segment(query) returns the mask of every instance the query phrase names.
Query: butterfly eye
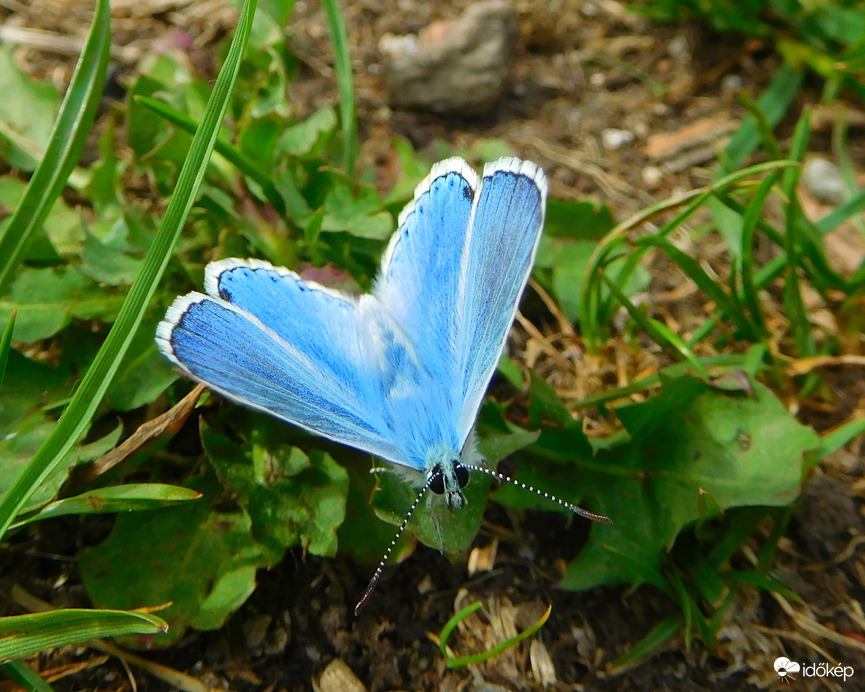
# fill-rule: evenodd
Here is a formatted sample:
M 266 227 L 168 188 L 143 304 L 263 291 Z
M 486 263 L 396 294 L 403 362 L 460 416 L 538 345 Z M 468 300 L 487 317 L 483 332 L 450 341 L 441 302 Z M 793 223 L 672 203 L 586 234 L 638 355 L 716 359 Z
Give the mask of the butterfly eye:
M 441 471 L 437 471 L 433 473 L 432 478 L 429 484 L 430 489 L 435 493 L 441 495 L 445 492 L 443 475 Z
M 465 487 L 468 482 L 469 478 L 469 473 L 468 469 L 461 465 L 456 465 L 455 467 L 456 475 L 460 488 Z

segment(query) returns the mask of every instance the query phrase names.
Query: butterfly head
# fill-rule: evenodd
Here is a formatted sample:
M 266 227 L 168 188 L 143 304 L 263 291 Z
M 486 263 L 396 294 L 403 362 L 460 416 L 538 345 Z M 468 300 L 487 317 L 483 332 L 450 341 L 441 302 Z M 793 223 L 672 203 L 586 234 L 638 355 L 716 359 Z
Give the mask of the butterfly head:
M 439 495 L 445 495 L 448 508 L 452 510 L 464 508 L 467 502 L 462 490 L 469 480 L 469 470 L 456 459 L 435 464 L 431 471 L 428 486 L 433 492 Z

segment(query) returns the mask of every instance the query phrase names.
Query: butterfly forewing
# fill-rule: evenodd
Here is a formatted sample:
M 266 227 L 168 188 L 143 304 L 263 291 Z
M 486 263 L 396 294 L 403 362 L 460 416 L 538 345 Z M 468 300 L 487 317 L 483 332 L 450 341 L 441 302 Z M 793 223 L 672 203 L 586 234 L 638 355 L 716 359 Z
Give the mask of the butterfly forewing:
M 471 430 L 488 385 L 504 349 L 509 331 L 516 314 L 521 296 L 529 279 L 543 228 L 548 184 L 543 172 L 534 164 L 513 159 L 503 159 L 486 167 L 471 221 L 461 263 L 461 283 L 458 291 L 457 322 L 460 326 L 457 344 L 462 380 L 460 393 L 461 401 L 458 429 L 464 440 Z
M 477 174 L 461 159 L 448 159 L 435 165 L 427 179 L 419 185 L 413 202 L 409 204 L 400 216 L 400 224 L 384 255 L 375 293 L 388 307 L 414 349 L 418 360 L 429 374 L 435 385 L 449 394 L 453 410 L 438 412 L 452 418 L 457 415 L 460 405 L 458 394 L 462 378 L 457 347 L 459 327 L 457 320 L 458 291 L 461 278 L 461 262 L 479 181 Z

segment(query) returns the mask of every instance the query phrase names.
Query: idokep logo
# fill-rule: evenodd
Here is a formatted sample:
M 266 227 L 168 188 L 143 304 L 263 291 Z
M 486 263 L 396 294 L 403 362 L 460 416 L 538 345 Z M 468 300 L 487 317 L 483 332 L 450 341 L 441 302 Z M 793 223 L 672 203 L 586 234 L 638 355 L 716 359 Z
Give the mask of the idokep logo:
M 774 663 L 774 669 L 781 679 L 785 681 L 795 680 L 797 676 L 812 678 L 837 678 L 845 681 L 854 675 L 853 666 L 833 665 L 826 663 L 806 664 L 802 665 L 785 657 L 778 657 Z

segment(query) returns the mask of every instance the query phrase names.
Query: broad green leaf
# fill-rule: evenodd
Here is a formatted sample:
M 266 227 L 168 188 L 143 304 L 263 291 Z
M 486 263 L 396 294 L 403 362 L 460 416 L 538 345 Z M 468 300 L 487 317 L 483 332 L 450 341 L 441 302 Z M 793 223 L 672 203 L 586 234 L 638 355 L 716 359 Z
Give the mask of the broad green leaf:
M 48 145 L 55 116 L 61 101 L 56 89 L 50 81 L 33 81 L 22 73 L 14 61 L 12 48 L 9 44 L 0 47 L 0 93 L 4 94 L 0 102 L 0 151 L 4 160 L 12 166 L 27 171 L 32 171 Z
M 607 514 L 616 523 L 612 526 L 593 526 L 590 542 L 566 572 L 563 584 L 566 588 L 583 589 L 605 583 L 636 581 L 632 573 L 611 551 L 627 554 L 656 565 L 681 530 L 699 518 L 702 493 L 708 493 L 721 509 L 746 506 L 777 506 L 789 504 L 799 493 L 806 453 L 819 447 L 819 438 L 808 428 L 798 423 L 766 387 L 755 383 L 752 396 L 722 392 L 687 376 L 664 383 L 661 393 L 646 403 L 619 408 L 617 413 L 633 439 L 626 445 L 596 458 L 608 470 L 574 479 L 574 485 L 594 500 L 591 509 Z
M 123 296 L 108 294 L 96 284 L 73 267 L 58 268 L 24 269 L 16 278 L 8 294 L 0 298 L 0 320 L 6 320 L 15 310 L 19 313 L 16 335 L 16 341 L 29 343 L 55 335 L 69 324 L 73 318 L 112 321 L 116 316 L 123 302 Z
M 596 242 L 614 227 L 615 223 L 610 208 L 605 205 L 585 200 L 581 201 L 564 201 L 552 199 L 548 200 L 544 234 L 552 238 L 568 238 L 576 240 Z
M 168 627 L 162 619 L 152 614 L 111 610 L 61 609 L 47 612 L 0 618 L 0 662 L 27 657 L 65 645 L 81 643 L 92 639 L 137 634 L 148 635 L 167 631 Z
M 42 225 L 42 233 L 36 234 L 25 249 L 23 256 L 26 260 L 56 263 L 60 255 L 70 255 L 80 251 L 84 235 L 79 212 L 71 209 L 61 197 L 52 206 Z M 16 177 L 5 176 L 0 179 L 0 206 L 16 209 L 21 203 L 28 187 Z
M 67 368 L 55 368 L 27 359 L 16 351 L 10 351 L 5 385 L 0 391 L 0 458 L 4 459 L 0 467 L 0 497 L 8 490 L 36 451 L 48 437 L 56 424 L 56 411 L 75 385 Z M 122 430 L 118 426 L 106 436 L 90 445 L 70 449 L 54 473 L 46 478 L 32 496 L 27 506 L 33 509 L 52 499 L 66 477 L 67 468 L 81 461 L 92 460 L 114 446 Z
M 83 582 L 94 603 L 99 607 L 127 609 L 173 603 L 159 613 L 171 626 L 170 633 L 136 640 L 138 645 L 166 645 L 178 639 L 190 626 L 200 630 L 216 629 L 254 590 L 256 569 L 269 563 L 251 535 L 252 526 L 248 516 L 240 511 L 220 511 L 211 505 L 220 495 L 217 482 L 199 477 L 190 484 L 191 488 L 205 494 L 205 498 L 173 508 L 119 515 L 111 534 L 103 543 L 81 554 L 79 562 Z
M 388 238 L 393 230 L 393 218 L 384 208 L 376 190 L 364 187 L 355 188 L 346 183 L 338 182 L 329 191 L 324 201 L 324 210 L 325 214 L 322 224 L 322 231 L 343 231 L 360 238 L 383 239 Z
M 617 412 L 630 439 L 612 448 L 594 452 L 579 429 L 543 431 L 537 443 L 517 455 L 519 462 L 519 479 L 612 518 L 613 526 L 592 525 L 589 543 L 569 567 L 562 584 L 569 589 L 587 589 L 602 584 L 653 581 L 650 575 L 659 573 L 662 558 L 680 531 L 698 519 L 704 492 L 722 509 L 746 506 L 777 506 L 789 504 L 798 495 L 807 453 L 820 447 L 820 441 L 810 429 L 798 423 L 766 387 L 755 383 L 752 396 L 721 391 L 687 375 L 672 380 L 664 377 L 662 391 L 647 402 L 618 408 Z M 520 495 L 504 487 L 495 498 L 508 506 L 522 506 Z
M 316 449 L 306 453 L 298 448 L 286 445 L 268 444 L 268 440 L 242 446 L 202 423 L 201 432 L 205 451 L 225 488 L 237 497 L 237 501 L 249 516 L 255 537 L 264 548 L 271 564 L 277 562 L 288 548 L 299 545 L 312 554 L 333 556 L 337 548 L 337 530 L 345 518 L 345 506 L 348 489 L 348 474 L 327 454 Z
M 133 256 L 108 246 L 88 232 L 85 237 L 79 270 L 83 274 L 98 282 L 112 286 L 131 285 L 139 273 L 143 263 L 143 256 Z
M 337 124 L 337 119 L 333 108 L 327 106 L 320 109 L 301 122 L 286 129 L 278 143 L 278 151 L 291 156 L 307 156 L 312 157 L 320 154 L 335 131 Z

